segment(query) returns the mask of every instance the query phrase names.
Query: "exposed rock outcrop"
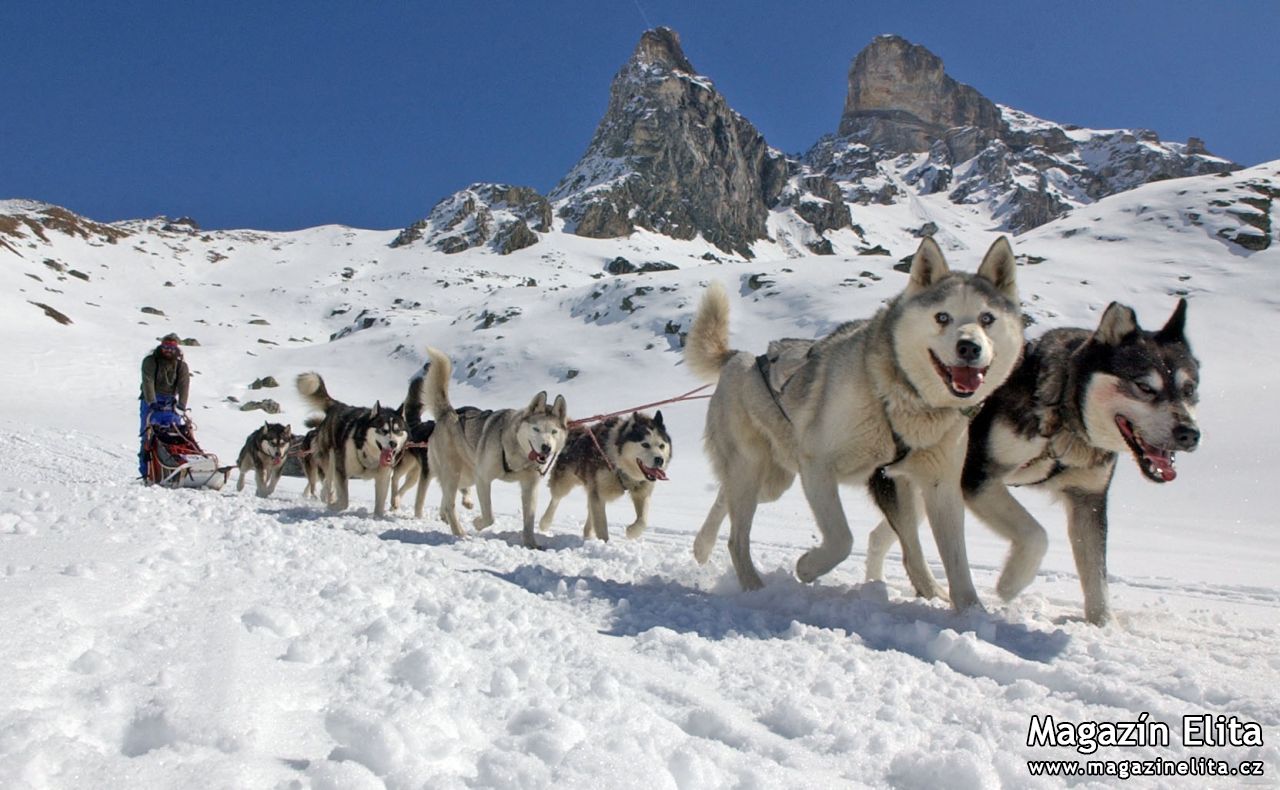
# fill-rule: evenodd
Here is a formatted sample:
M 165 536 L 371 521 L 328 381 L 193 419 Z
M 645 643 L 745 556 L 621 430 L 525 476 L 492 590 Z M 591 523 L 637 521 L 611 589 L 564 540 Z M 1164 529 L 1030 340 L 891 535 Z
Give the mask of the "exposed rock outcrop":
M 551 231 L 553 218 L 551 206 L 547 199 L 531 188 L 500 184 L 478 183 L 445 198 L 435 205 L 428 216 L 404 229 L 391 243 L 391 247 L 400 247 L 420 242 L 426 243 L 445 253 L 456 253 L 468 249 L 488 245 L 501 255 L 530 246 L 538 241 L 537 234 Z
M 699 235 L 723 250 L 749 256 L 752 242 L 767 237 L 766 221 L 769 208 L 779 200 L 790 173 L 786 158 L 768 146 L 758 129 L 731 108 L 707 78 L 698 74 L 684 55 L 677 34 L 666 27 L 645 32 L 633 55 L 613 80 L 609 105 L 583 157 L 550 194 L 568 230 L 582 236 L 601 238 L 626 236 L 639 227 L 680 239 L 692 239 Z
M 1075 207 L 1153 181 L 1239 169 L 1233 162 L 1209 154 L 1201 140 L 1192 137 L 1186 144 L 1164 142 L 1151 130 L 1094 131 L 1050 122 L 994 103 L 973 88 L 950 78 L 936 55 L 897 36 L 880 36 L 854 58 L 849 74 L 846 103 L 837 135 L 820 140 L 803 159 L 809 171 L 836 180 L 846 200 L 856 204 L 887 204 L 899 200 L 899 179 L 921 194 L 945 193 L 955 203 L 985 204 L 1006 230 L 1021 232 L 1060 217 Z

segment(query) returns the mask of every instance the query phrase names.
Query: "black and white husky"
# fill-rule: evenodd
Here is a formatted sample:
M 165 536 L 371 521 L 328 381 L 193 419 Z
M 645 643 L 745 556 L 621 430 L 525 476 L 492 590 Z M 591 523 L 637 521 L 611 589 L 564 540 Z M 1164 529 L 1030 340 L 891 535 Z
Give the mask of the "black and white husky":
M 537 485 L 563 447 L 568 431 L 565 399 L 558 395 L 550 405 L 545 391 L 538 393 L 526 407 L 493 411 L 453 407 L 448 397 L 448 384 L 452 370 L 451 360 L 440 351 L 428 347 L 429 366 L 423 379 L 424 403 L 436 422 L 428 447 L 429 469 L 440 481 L 442 492 L 441 516 L 456 537 L 466 536 L 456 514 L 456 501 L 459 490 L 475 483 L 481 512 L 473 523 L 478 530 L 494 523 L 491 495 L 491 484 L 497 480 L 519 483 L 521 488 L 524 545 L 535 549 L 534 528 Z
M 282 472 L 287 455 L 291 448 L 292 436 L 291 426 L 276 423 L 266 422 L 249 435 L 239 454 L 237 463 L 240 473 L 237 485 L 237 491 L 243 490 L 248 470 L 254 471 L 257 497 L 268 497 L 274 492 Z
M 300 393 L 311 407 L 324 412 L 323 417 L 308 419 L 307 425 L 318 429 L 313 449 L 324 470 L 322 498 L 333 512 L 345 510 L 349 504 L 349 479 L 374 479 L 375 489 L 374 513 L 379 516 L 384 515 L 391 486 L 393 470 L 408 439 L 408 428 L 403 412 L 376 404 L 372 409 L 347 405 L 332 398 L 327 391 L 323 379 L 313 371 L 298 376 L 297 386 Z
M 587 487 L 588 511 L 583 533 L 584 539 L 595 536 L 604 541 L 609 539 L 605 504 L 626 494 L 630 495 L 635 511 L 635 519 L 626 529 L 627 538 L 638 538 L 647 527 L 650 498 L 656 481 L 665 479 L 674 448 L 663 421 L 662 413 L 658 410 L 653 417 L 637 412 L 624 419 L 616 416 L 592 426 L 578 426 L 570 429 L 568 440 L 549 477 L 551 500 L 539 523 L 539 529 L 548 533 L 560 501 L 579 484 Z
M 315 453 L 315 445 L 319 430 L 313 427 L 306 432 L 301 438 L 296 449 L 299 454 L 303 474 L 307 481 L 303 493 L 303 497 L 310 497 L 319 498 L 322 484 L 324 480 L 324 471 L 321 457 Z
M 1193 414 L 1198 398 L 1199 365 L 1185 337 L 1187 302 L 1181 299 L 1165 325 L 1158 332 L 1140 329 L 1133 309 L 1113 301 L 1106 309 L 1096 330 L 1069 328 L 1052 330 L 1028 345 L 1022 363 L 1000 390 L 993 394 L 971 425 L 962 485 L 967 505 L 983 521 L 1012 544 L 996 590 L 1007 601 L 1032 582 L 1048 544 L 1045 530 L 1009 492 L 1008 486 L 1035 486 L 1054 493 L 1066 507 L 1068 532 L 1084 595 L 1085 616 L 1091 623 L 1104 624 L 1110 617 L 1106 579 L 1107 496 L 1119 454 L 1130 453 L 1143 476 L 1161 485 L 1175 479 L 1175 452 L 1196 450 L 1201 435 Z M 882 546 L 893 541 L 889 533 L 871 541 L 878 558 L 868 557 L 868 573 L 883 560 Z

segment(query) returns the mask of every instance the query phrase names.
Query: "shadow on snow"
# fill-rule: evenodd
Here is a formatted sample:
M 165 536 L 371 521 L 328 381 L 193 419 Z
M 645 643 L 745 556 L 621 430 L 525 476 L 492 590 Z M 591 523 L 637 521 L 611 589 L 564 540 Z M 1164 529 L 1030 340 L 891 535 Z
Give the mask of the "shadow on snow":
M 623 582 L 589 576 L 567 576 L 538 565 L 525 565 L 505 573 L 490 570 L 474 571 L 487 573 L 537 595 L 563 598 L 584 596 L 611 604 L 611 621 L 601 633 L 614 636 L 635 636 L 657 627 L 717 640 L 728 638 L 787 639 L 798 637 L 795 623 L 847 633 L 869 649 L 901 652 L 928 662 L 942 661 L 963 674 L 986 677 L 985 664 L 1016 659 L 1046 664 L 1063 652 L 1071 638 L 1061 630 L 1044 631 L 1004 621 L 986 612 L 957 613 L 922 601 L 889 601 L 886 587 L 881 582 L 850 586 L 804 585 L 783 573 L 773 574 L 768 587 L 754 592 L 712 592 L 657 578 L 642 582 Z

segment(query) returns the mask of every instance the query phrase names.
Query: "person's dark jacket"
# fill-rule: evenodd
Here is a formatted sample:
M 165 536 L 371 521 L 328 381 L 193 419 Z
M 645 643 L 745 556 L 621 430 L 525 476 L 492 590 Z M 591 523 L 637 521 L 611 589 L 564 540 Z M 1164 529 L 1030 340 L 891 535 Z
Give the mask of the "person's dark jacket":
M 149 405 L 155 403 L 157 395 L 170 395 L 182 406 L 187 406 L 189 391 L 189 370 L 185 361 L 180 356 L 168 358 L 156 349 L 142 360 L 141 372 L 142 378 L 140 398 Z

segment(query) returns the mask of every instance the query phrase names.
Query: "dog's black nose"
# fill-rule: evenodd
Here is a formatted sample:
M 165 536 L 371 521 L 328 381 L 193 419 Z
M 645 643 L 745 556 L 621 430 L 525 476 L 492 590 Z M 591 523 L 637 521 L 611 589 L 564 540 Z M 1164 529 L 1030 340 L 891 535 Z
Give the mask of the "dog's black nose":
M 1178 448 L 1182 450 L 1192 450 L 1197 446 L 1200 438 L 1200 431 L 1194 425 L 1180 424 L 1173 429 L 1173 437 Z
M 545 456 L 550 454 L 551 448 L 549 444 L 544 443 L 541 447 L 541 454 Z
M 982 348 L 975 342 L 968 340 L 959 340 L 956 345 L 956 351 L 961 361 L 971 365 L 980 359 L 982 352 Z
M 662 467 L 664 462 L 663 458 L 659 456 L 655 456 L 654 459 L 653 467 L 658 468 Z

